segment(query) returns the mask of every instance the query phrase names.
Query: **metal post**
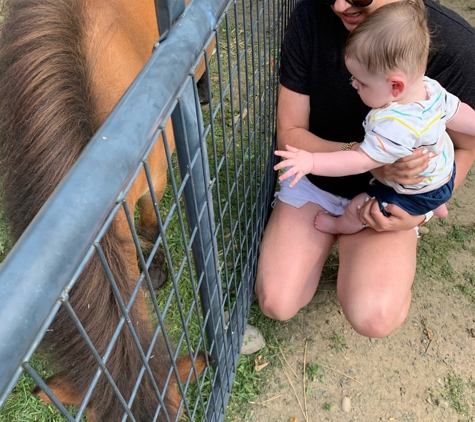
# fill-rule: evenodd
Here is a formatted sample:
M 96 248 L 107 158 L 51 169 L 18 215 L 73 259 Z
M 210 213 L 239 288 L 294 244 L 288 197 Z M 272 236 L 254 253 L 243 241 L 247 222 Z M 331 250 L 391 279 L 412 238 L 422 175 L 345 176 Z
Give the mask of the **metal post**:
M 208 409 L 207 421 L 217 420 L 222 411 L 225 399 L 230 390 L 232 374 L 228 374 L 227 361 L 226 357 L 228 348 L 227 343 L 220 273 L 218 258 L 218 250 L 215 235 L 215 222 L 212 199 L 209 189 L 210 180 L 208 156 L 205 142 L 202 136 L 203 131 L 202 117 L 196 91 L 195 84 L 190 80 L 172 115 L 173 128 L 176 141 L 176 148 L 180 172 L 182 180 L 187 179 L 184 191 L 185 207 L 190 233 L 198 232 L 193 243 L 192 248 L 198 279 L 202 279 L 200 287 L 200 298 L 206 323 L 205 328 L 209 343 L 209 350 L 214 359 L 215 381 L 213 388 L 214 399 Z
M 155 0 L 155 8 L 157 20 L 157 23 L 160 35 L 159 42 L 163 41 L 167 36 L 173 22 L 184 12 L 185 8 L 185 0 Z

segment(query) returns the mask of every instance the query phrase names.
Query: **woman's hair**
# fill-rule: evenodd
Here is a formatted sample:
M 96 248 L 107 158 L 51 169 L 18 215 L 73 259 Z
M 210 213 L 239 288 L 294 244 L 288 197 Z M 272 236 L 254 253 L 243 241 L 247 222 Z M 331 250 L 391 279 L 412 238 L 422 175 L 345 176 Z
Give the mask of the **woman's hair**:
M 427 24 L 426 10 L 422 0 L 399 0 L 379 7 L 350 33 L 345 48 L 345 58 L 350 58 L 360 63 L 371 74 L 388 74 L 395 71 L 403 71 L 409 78 L 425 73 L 429 53 L 430 35 Z

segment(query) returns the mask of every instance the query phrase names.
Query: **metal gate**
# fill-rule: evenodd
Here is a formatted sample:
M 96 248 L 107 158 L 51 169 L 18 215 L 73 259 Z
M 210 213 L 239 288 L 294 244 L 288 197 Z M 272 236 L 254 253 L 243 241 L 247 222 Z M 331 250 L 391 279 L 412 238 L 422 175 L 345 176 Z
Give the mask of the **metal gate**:
M 276 180 L 274 171 L 275 119 L 280 49 L 287 21 L 296 1 L 268 0 L 221 1 L 217 0 L 193 0 L 182 15 L 184 3 L 156 1 L 159 16 L 167 18 L 160 22 L 162 38 L 153 56 L 66 177 L 0 267 L 0 406 L 7 406 L 10 401 L 26 399 L 25 385 L 37 384 L 51 399 L 59 411 L 57 420 L 80 421 L 84 413 L 99 378 L 106 377 L 119 398 L 124 420 L 135 420 L 132 409 L 133 397 L 123 397 L 107 370 L 107 360 L 121 330 L 135 330 L 128 317 L 130 307 L 145 285 L 149 313 L 154 323 L 154 339 L 162 338 L 172 362 L 163 390 L 154 387 L 159 402 L 155 419 L 178 420 L 181 412 L 188 420 L 222 421 L 231 391 L 252 296 L 260 241 L 269 212 Z M 102 252 L 101 241 L 118 212 L 126 215 L 142 271 L 131 297 L 126 300 L 117 296 L 122 315 L 107 352 L 101 356 L 96 351 L 69 301 L 69 294 L 90 259 L 98 256 L 107 273 L 109 265 Z M 80 407 L 64 407 L 43 381 L 48 375 L 36 362 L 36 351 L 60 307 L 66 311 L 87 344 L 97 366 L 97 372 Z M 150 188 L 154 192 L 149 166 L 149 153 L 162 138 L 167 156 L 168 170 L 167 190 L 155 209 L 160 231 L 149 255 L 144 254 L 134 226 L 134 210 L 128 208 L 125 198 L 139 174 L 145 172 Z M 192 383 L 197 374 L 193 366 L 186 380 L 177 384 L 181 399 L 178 417 L 170 419 L 163 404 L 165 393 L 177 371 L 177 356 L 186 355 L 194 362 L 200 349 L 208 355 L 208 368 Z M 149 270 L 156 255 L 161 248 L 164 253 L 169 280 L 154 295 Z M 207 63 L 210 103 L 204 107 L 199 105 L 194 70 L 204 56 Z M 150 351 L 135 342 L 142 359 L 142 369 L 136 385 L 149 370 Z M 175 134 L 176 152 L 171 148 L 165 127 L 171 117 Z M 208 47 L 216 41 L 215 54 L 208 55 Z M 117 293 L 113 277 L 108 275 L 112 288 Z M 156 205 L 158 201 L 152 192 L 151 199 Z

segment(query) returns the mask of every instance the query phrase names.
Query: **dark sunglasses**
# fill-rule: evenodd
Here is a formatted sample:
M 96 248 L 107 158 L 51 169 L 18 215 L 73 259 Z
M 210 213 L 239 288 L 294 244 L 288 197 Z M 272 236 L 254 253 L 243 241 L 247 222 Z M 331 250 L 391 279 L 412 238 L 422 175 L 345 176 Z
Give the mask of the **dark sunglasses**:
M 358 7 L 366 7 L 372 4 L 373 0 L 346 0 L 346 2 L 353 6 Z M 319 0 L 323 3 L 329 5 L 334 5 L 336 1 L 337 0 Z

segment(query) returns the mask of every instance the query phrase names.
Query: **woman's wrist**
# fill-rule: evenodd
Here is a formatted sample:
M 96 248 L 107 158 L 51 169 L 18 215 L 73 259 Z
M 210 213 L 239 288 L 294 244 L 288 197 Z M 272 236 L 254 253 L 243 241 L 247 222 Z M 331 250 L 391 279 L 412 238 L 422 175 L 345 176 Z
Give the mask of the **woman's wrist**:
M 358 143 L 356 142 L 352 142 L 348 143 L 344 143 L 341 147 L 341 151 L 349 151 L 356 150 L 357 146 L 358 148 Z

